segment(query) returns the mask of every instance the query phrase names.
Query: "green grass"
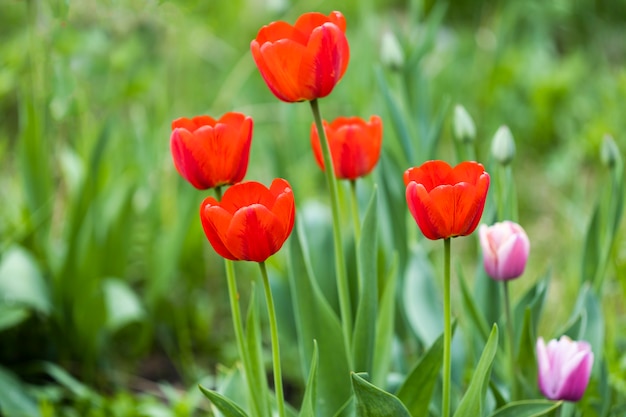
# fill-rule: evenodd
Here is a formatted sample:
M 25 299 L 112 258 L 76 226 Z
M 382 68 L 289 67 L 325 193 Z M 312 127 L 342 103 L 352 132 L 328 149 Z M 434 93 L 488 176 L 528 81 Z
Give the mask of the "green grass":
M 203 406 L 193 385 L 202 377 L 215 376 L 218 364 L 232 365 L 235 355 L 222 262 L 205 241 L 198 217 L 198 205 L 209 192 L 197 192 L 176 174 L 169 153 L 170 122 L 177 117 L 243 111 L 256 120 L 248 178 L 267 183 L 278 175 L 291 181 L 299 211 L 316 202 L 327 203 L 323 176 L 315 164 L 309 143 L 310 116 L 307 104 L 288 105 L 275 99 L 261 80 L 248 49 L 259 27 L 275 19 L 291 20 L 308 10 L 331 11 L 334 3 L 275 1 L 276 10 L 259 1 L 29 1 L 4 0 L 0 8 L 0 264 L 0 333 L 0 386 L 15 388 L 27 409 L 38 406 L 40 415 L 190 415 Z M 455 160 L 449 104 L 462 103 L 477 125 L 476 158 L 490 165 L 490 139 L 501 124 L 510 126 L 518 146 L 513 168 L 519 203 L 519 218 L 532 240 L 530 264 L 523 279 L 512 284 L 520 293 L 538 281 L 548 268 L 552 273 L 549 301 L 539 328 L 549 335 L 561 329 L 572 311 L 581 281 L 580 273 L 585 235 L 597 199 L 610 174 L 599 158 L 603 134 L 612 134 L 621 150 L 625 147 L 626 48 L 619 18 L 626 12 L 608 2 L 557 2 L 552 6 L 538 0 L 518 3 L 464 2 L 447 4 L 441 25 L 434 25 L 430 44 L 424 22 L 440 10 L 427 1 L 425 18 L 410 17 L 406 10 L 421 10 L 419 2 L 349 1 L 342 11 L 347 15 L 351 62 L 344 79 L 321 105 L 324 116 L 381 114 L 385 123 L 384 152 L 400 183 L 402 171 L 431 157 Z M 380 66 L 379 43 L 384 30 L 393 30 L 417 61 L 412 73 L 412 108 L 405 108 L 411 139 L 416 150 L 442 115 L 438 146 L 405 159 L 376 74 L 380 70 L 395 99 L 404 100 L 401 76 Z M 623 224 L 616 235 L 602 292 L 607 345 L 608 371 L 615 386 L 625 393 L 626 253 Z M 286 284 L 286 256 L 280 253 L 268 263 L 283 292 L 276 306 L 289 300 Z M 55 364 L 84 383 L 88 393 L 58 380 L 42 362 Z M 304 385 L 299 366 L 284 367 L 295 393 Z M 409 254 L 402 246 L 416 243 L 415 229 L 398 246 L 403 271 Z M 459 245 L 463 259 L 475 260 L 476 244 L 472 240 Z M 363 208 L 372 187 L 382 176 L 381 172 L 363 181 Z M 174 404 L 158 414 L 133 410 L 160 406 L 163 394 Z M 257 273 L 247 265 L 236 265 L 243 280 Z M 283 317 L 286 339 L 293 340 L 293 322 Z M 298 362 L 296 348 L 285 347 L 286 361 Z M 10 293 L 12 279 L 27 283 Z M 391 248 L 378 255 L 390 263 Z M 247 299 L 250 290 L 244 287 L 241 298 Z M 1 394 L 0 408 L 9 406 Z M 325 265 L 314 265 L 320 276 Z

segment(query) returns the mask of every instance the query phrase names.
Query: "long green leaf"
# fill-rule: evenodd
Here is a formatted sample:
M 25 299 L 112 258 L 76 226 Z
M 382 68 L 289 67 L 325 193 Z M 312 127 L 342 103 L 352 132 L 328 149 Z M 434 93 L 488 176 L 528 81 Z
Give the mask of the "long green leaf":
M 546 415 L 557 409 L 562 405 L 563 401 L 556 402 L 545 400 L 526 400 L 524 401 L 512 402 L 492 413 L 489 417 L 538 417 Z
M 395 252 L 390 268 L 386 276 L 384 288 L 380 303 L 376 326 L 376 331 L 375 346 L 373 362 L 373 381 L 375 385 L 382 385 L 385 383 L 390 364 L 391 356 L 392 341 L 394 334 L 394 330 L 396 298 L 396 291 L 398 276 L 398 256 Z
M 354 372 L 352 375 L 352 384 L 355 396 L 356 404 L 356 417 L 411 417 L 410 413 L 399 399 L 391 394 L 384 391 L 370 383 Z
M 332 415 L 343 406 L 351 395 L 349 376 L 349 368 L 339 319 L 322 294 L 314 279 L 308 256 L 306 244 L 302 236 L 301 226 L 298 220 L 290 239 L 290 267 L 289 275 L 300 353 L 300 360 L 310 368 L 310 361 L 313 356 L 313 340 L 317 340 L 319 351 L 318 378 L 325 383 L 317 386 L 316 414 L 322 417 Z
M 396 395 L 405 405 L 413 417 L 428 417 L 429 404 L 436 385 L 443 361 L 443 333 L 433 344 L 425 354 L 421 357 L 398 390 Z
M 441 314 L 442 306 L 439 290 L 436 285 L 436 276 L 426 255 L 420 248 L 417 248 L 406 269 L 405 279 L 403 293 L 403 302 L 409 324 L 422 343 L 425 345 L 431 345 L 442 332 L 443 326 L 443 319 Z
M 464 395 L 453 417 L 478 417 L 483 415 L 485 397 L 490 377 L 492 363 L 495 357 L 498 346 L 498 326 L 494 324 L 489 338 L 478 363 L 473 373 L 473 375 L 467 390 Z
M 360 287 L 359 298 L 355 323 L 352 349 L 354 361 L 354 368 L 360 372 L 371 374 L 375 343 L 376 329 L 376 321 L 378 306 L 378 281 L 376 264 L 377 226 L 377 190 L 374 188 L 363 222 L 360 240 L 357 248 L 358 254 L 357 258 Z
M 251 394 L 252 398 L 248 399 L 254 403 L 255 410 L 269 410 L 269 405 L 268 401 L 269 395 L 266 372 L 263 357 L 261 328 L 258 309 L 259 309 L 256 289 L 253 282 L 246 321 L 245 336 L 246 355 L 249 361 L 252 375 L 244 376 L 252 378 L 253 383 L 256 388 Z M 252 403 L 250 408 L 252 409 Z
M 39 268 L 35 260 L 27 250 L 17 246 L 12 246 L 3 255 L 0 262 L 0 292 L 2 299 L 11 303 L 15 303 L 46 314 L 51 310 L 51 303 L 48 288 Z
M 205 388 L 201 385 L 198 386 L 200 390 L 211 402 L 219 411 L 223 413 L 225 417 L 247 417 L 247 414 L 236 404 L 226 397 L 222 395 L 215 391 L 210 390 Z
M 309 375 L 305 389 L 305 391 L 299 415 L 299 417 L 315 417 L 316 415 L 315 411 L 316 407 L 317 385 L 317 376 L 318 354 L 317 342 L 313 340 L 314 347 L 313 352 L 313 356 L 311 360 L 311 367 L 309 371 Z

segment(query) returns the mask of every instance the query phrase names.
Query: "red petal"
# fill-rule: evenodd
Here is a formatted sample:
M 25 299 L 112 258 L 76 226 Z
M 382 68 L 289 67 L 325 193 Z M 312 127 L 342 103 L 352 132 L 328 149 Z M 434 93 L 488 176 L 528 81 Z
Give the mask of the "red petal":
M 285 234 L 284 227 L 276 216 L 264 206 L 259 204 L 255 204 L 238 210 L 234 215 L 228 231 L 228 238 L 226 245 L 229 251 L 235 255 L 238 259 L 259 262 L 263 262 L 270 256 L 278 251 L 283 244 L 285 239 Z
M 267 85 L 278 99 L 288 102 L 305 101 L 310 94 L 307 88 L 300 80 L 299 70 L 302 57 L 306 51 L 306 47 L 300 44 L 290 40 L 281 40 L 273 43 L 266 43 L 260 46 L 253 41 L 251 45 L 251 50 L 258 68 Z
M 446 179 L 452 170 L 449 164 L 443 161 L 437 160 L 424 162 L 421 166 L 408 169 L 404 174 L 404 181 L 407 186 L 409 182 L 414 181 L 424 186 L 429 193 L 434 188 L 443 184 L 447 184 Z
M 235 214 L 237 210 L 241 209 L 254 204 L 260 204 L 267 207 L 271 207 L 274 203 L 275 197 L 263 184 L 252 181 L 248 181 L 246 182 L 238 183 L 227 189 L 223 196 L 221 203 L 222 208 L 232 214 Z
M 198 143 L 194 136 L 188 130 L 181 128 L 176 128 L 172 133 L 170 143 L 171 151 L 175 167 L 183 178 L 190 182 L 196 189 L 207 189 L 213 187 L 213 184 L 207 180 L 203 167 L 203 160 L 207 158 L 206 153 Z
M 260 29 L 254 41 L 255 41 L 261 46 L 267 42 L 273 43 L 285 39 L 289 39 L 301 44 L 306 45 L 309 36 L 309 32 L 303 33 L 302 29 L 294 27 L 287 23 L 282 21 L 277 21 L 265 26 Z
M 481 175 L 485 172 L 484 167 L 479 163 L 470 161 L 466 161 L 457 165 L 450 173 L 447 179 L 449 184 L 454 184 L 462 182 L 465 182 L 476 185 Z
M 284 228 L 285 235 L 283 238 L 285 241 L 293 229 L 295 217 L 295 204 L 293 192 L 288 182 L 282 179 L 276 179 L 271 183 L 270 192 L 274 195 L 276 199 L 272 207 L 270 208 L 272 212 L 281 222 Z
M 310 100 L 327 96 L 344 74 L 349 60 L 349 47 L 344 33 L 334 23 L 327 23 L 313 30 L 306 51 L 302 57 L 298 77 L 300 84 L 309 91 L 306 99 Z
M 228 213 L 219 207 L 219 203 L 210 196 L 202 202 L 200 212 L 201 221 L 205 235 L 216 252 L 221 256 L 227 259 L 234 260 L 238 258 L 230 252 L 226 247 L 224 243 L 226 237 L 226 233 L 232 219 L 232 215 Z
M 407 186 L 406 193 L 406 197 L 409 209 L 422 233 L 429 239 L 434 240 L 446 237 L 439 228 L 443 222 L 440 215 L 436 210 L 428 194 L 422 185 L 412 182 Z

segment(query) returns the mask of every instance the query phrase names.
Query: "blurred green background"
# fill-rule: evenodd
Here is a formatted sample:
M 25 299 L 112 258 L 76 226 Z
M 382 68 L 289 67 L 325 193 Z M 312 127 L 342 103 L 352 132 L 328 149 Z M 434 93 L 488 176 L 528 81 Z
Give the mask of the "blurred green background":
M 310 113 L 308 105 L 280 103 L 263 84 L 248 49 L 259 28 L 273 20 L 294 21 L 302 12 L 340 10 L 346 15 L 352 57 L 346 75 L 329 97 L 321 101 L 323 116 L 380 114 L 385 124 L 384 153 L 395 161 L 399 185 L 403 170 L 435 156 L 453 162 L 452 105 L 459 102 L 470 112 L 477 126 L 476 159 L 488 163 L 491 138 L 500 125 L 508 124 L 516 140 L 517 153 L 513 166 L 519 203 L 519 219 L 532 241 L 531 261 L 520 289 L 533 284 L 549 267 L 552 271 L 550 313 L 541 325 L 552 332 L 568 317 L 578 291 L 583 241 L 595 200 L 608 174 L 599 157 L 603 135 L 612 135 L 621 150 L 624 146 L 626 95 L 626 1 L 454 1 L 449 3 L 367 0 L 342 2 L 273 0 L 145 1 L 0 0 L 0 351 L 0 390 L 17 396 L 0 395 L 0 405 L 14 404 L 38 414 L 94 415 L 94 397 L 117 416 L 137 406 L 160 411 L 162 396 L 174 404 L 164 415 L 190 415 L 200 404 L 197 394 L 176 390 L 220 373 L 220 364 L 230 365 L 236 356 L 221 259 L 210 250 L 196 212 L 207 192 L 196 191 L 176 174 L 169 152 L 170 122 L 177 117 L 240 111 L 252 116 L 255 124 L 248 178 L 267 183 L 278 176 L 291 182 L 299 209 L 315 210 L 314 202 L 326 203 L 325 181 L 315 162 L 309 145 Z M 408 56 L 415 55 L 415 119 L 442 121 L 438 145 L 432 154 L 401 155 L 398 135 L 391 125 L 378 74 L 382 75 L 396 98 L 405 93 L 396 73 L 380 60 L 381 37 L 391 30 Z M 613 249 L 603 303 L 612 334 L 626 333 L 626 244 L 620 231 Z M 270 266 L 279 282 L 286 270 L 284 254 L 273 257 Z M 240 280 L 257 271 L 250 266 L 237 264 Z M 460 250 L 472 261 L 475 250 L 469 242 Z M 363 182 L 368 190 L 376 180 L 374 175 Z M 624 355 L 615 372 L 626 368 Z M 114 396 L 105 401 L 95 391 Z

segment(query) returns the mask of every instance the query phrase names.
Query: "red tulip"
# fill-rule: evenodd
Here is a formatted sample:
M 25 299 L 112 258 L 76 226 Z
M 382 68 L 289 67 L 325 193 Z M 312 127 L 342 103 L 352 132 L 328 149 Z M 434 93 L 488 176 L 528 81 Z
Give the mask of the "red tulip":
M 406 197 L 409 209 L 425 237 L 432 240 L 469 235 L 475 230 L 481 218 L 490 181 L 490 177 L 482 165 L 476 162 L 462 162 L 453 168 L 444 161 L 428 161 L 420 166 L 408 169 L 404 174 L 404 180 L 406 187 Z
M 368 123 L 359 117 L 339 117 L 329 124 L 323 120 L 324 128 L 329 144 L 335 175 L 338 179 L 348 179 L 352 180 L 369 174 L 378 162 L 382 143 L 382 122 L 379 116 L 373 115 Z M 317 163 L 324 171 L 324 164 L 320 142 L 315 122 L 311 129 L 311 143 Z
M 273 22 L 261 28 L 256 37 L 251 43 L 251 52 L 262 76 L 269 88 L 278 99 L 288 102 L 311 100 L 327 96 L 345 73 L 349 60 L 349 47 L 345 34 L 346 23 L 344 16 L 339 12 L 335 11 L 326 16 L 320 13 L 306 13 L 300 16 L 294 26 L 282 21 Z
M 170 143 L 174 163 L 180 175 L 198 189 L 207 189 L 239 182 L 243 179 L 247 170 L 252 136 L 253 122 L 251 118 L 239 113 L 232 112 L 224 114 L 218 121 L 208 116 L 198 116 L 191 119 L 180 118 L 173 121 Z
M 295 210 L 294 197 L 288 181 L 281 179 L 275 179 L 269 189 L 257 182 L 244 182 L 236 184 L 226 190 L 220 203 L 211 197 L 206 198 L 201 205 L 200 215 L 204 231 L 209 241 L 216 252 L 223 257 L 232 260 L 242 260 L 262 262 L 280 249 L 290 234 L 294 226 Z

